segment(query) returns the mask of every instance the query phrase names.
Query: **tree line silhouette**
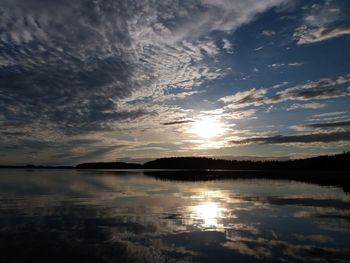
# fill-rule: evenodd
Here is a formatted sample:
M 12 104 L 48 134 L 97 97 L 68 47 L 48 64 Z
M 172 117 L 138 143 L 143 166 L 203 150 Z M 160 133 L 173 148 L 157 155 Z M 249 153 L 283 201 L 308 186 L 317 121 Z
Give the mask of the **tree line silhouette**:
M 37 166 L 33 165 L 19 166 L 0 166 L 0 168 L 48 169 L 108 169 L 113 170 L 125 169 L 144 170 L 142 174 L 162 180 L 199 181 L 230 179 L 268 179 L 291 180 L 322 185 L 342 187 L 346 193 L 350 193 L 350 182 L 349 178 L 350 162 L 350 152 L 343 152 L 345 153 L 329 156 L 328 155 L 296 160 L 280 161 L 269 160 L 267 161 L 252 161 L 226 160 L 203 157 L 180 157 L 162 158 L 147 162 L 143 164 L 119 162 L 98 162 L 84 163 L 73 166 Z
M 302 159 L 284 161 L 268 160 L 264 161 L 240 160 L 227 160 L 202 157 L 178 157 L 162 158 L 147 162 L 143 164 L 118 162 L 106 162 L 86 163 L 80 164 L 75 167 L 78 169 L 191 169 L 200 170 L 204 169 L 223 170 L 300 170 L 345 171 L 350 170 L 350 152 L 343 152 L 345 153 L 329 156 L 328 155 Z
M 178 157 L 162 158 L 147 162 L 143 164 L 136 163 L 116 162 L 96 162 L 84 163 L 73 166 L 58 166 L 28 165 L 22 166 L 4 165 L 0 165 L 0 168 L 7 168 L 44 169 L 179 169 L 202 170 L 208 169 L 217 170 L 303 170 L 326 171 L 350 171 L 350 152 L 343 152 L 345 153 L 334 155 L 327 155 L 303 159 L 282 161 L 272 160 L 259 161 L 247 160 L 227 160 L 204 157 Z

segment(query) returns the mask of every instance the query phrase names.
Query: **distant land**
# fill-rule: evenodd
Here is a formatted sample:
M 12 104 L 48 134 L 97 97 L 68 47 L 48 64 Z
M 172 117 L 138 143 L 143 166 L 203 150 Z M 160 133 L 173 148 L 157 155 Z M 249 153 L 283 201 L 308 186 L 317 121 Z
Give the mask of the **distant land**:
M 191 181 L 204 181 L 228 179 L 260 179 L 289 180 L 328 186 L 341 187 L 346 193 L 350 193 L 350 152 L 329 156 L 327 155 L 303 159 L 283 161 L 273 161 L 269 160 L 261 161 L 233 160 L 227 160 L 202 157 L 180 157 L 162 158 L 147 162 L 143 164 L 136 163 L 116 162 L 100 162 L 84 163 L 73 166 L 37 166 L 33 165 L 17 166 L 0 166 L 0 168 L 41 169 L 70 169 L 85 170 L 104 169 L 111 173 L 124 169 L 142 170 L 143 174 L 147 176 L 151 176 L 160 180 Z
M 341 187 L 346 193 L 350 193 L 350 152 L 329 156 L 320 156 L 306 159 L 283 161 L 258 161 L 226 160 L 201 157 L 181 157 L 163 158 L 141 164 L 116 162 L 104 163 L 88 163 L 77 165 L 76 169 L 144 169 L 143 174 L 149 176 L 162 180 L 189 181 L 204 181 L 228 179 L 258 179 L 289 180 L 328 186 Z
M 98 162 L 84 163 L 73 166 L 43 166 L 27 165 L 23 166 L 1 165 L 0 168 L 13 168 L 36 169 L 171 169 L 210 170 L 302 170 L 325 171 L 350 171 L 350 152 L 343 152 L 345 153 L 334 155 L 327 155 L 309 158 L 283 161 L 271 160 L 256 161 L 248 160 L 227 160 L 202 157 L 178 157 L 162 158 L 147 162 L 143 164 L 136 163 L 116 162 Z
M 217 159 L 202 157 L 178 157 L 162 158 L 147 162 L 143 164 L 116 162 L 83 163 L 76 166 L 77 169 L 190 169 L 201 170 L 205 169 L 222 170 L 299 170 L 330 171 L 334 170 L 339 171 L 350 171 L 350 152 L 340 154 L 329 156 L 320 156 L 311 158 L 285 161 L 274 161 L 268 160 L 264 161 L 228 160 Z

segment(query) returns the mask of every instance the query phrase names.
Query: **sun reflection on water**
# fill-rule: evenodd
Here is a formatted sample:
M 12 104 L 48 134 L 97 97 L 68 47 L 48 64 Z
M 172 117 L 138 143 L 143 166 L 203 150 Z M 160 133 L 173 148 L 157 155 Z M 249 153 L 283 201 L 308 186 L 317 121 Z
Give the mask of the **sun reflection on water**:
M 232 215 L 228 215 L 228 210 L 225 206 L 226 202 L 225 201 L 225 196 L 219 191 L 202 191 L 196 194 L 191 197 L 194 203 L 189 207 L 191 220 L 193 221 L 192 223 L 201 228 L 211 228 L 220 229 L 224 228 L 223 221 L 226 217 Z
M 222 209 L 219 207 L 217 203 L 211 202 L 206 202 L 206 203 L 195 206 L 194 210 L 196 218 L 203 220 L 203 222 L 202 226 L 207 227 L 219 227 L 218 220 L 220 217 L 220 213 Z

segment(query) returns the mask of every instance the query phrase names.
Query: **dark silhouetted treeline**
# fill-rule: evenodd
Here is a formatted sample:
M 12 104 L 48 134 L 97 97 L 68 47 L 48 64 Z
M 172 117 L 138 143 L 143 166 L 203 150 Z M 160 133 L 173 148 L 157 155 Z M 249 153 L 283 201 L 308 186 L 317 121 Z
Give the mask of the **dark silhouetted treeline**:
M 350 168 L 350 152 L 331 156 L 322 156 L 300 160 L 280 161 L 251 161 L 219 160 L 207 158 L 165 158 L 152 161 L 143 165 L 148 169 L 170 169 L 168 170 L 155 170 L 145 171 L 144 174 L 162 180 L 199 181 L 204 181 L 228 179 L 263 179 L 290 180 L 327 186 L 332 186 L 341 187 L 346 193 L 350 193 L 350 176 L 349 172 Z M 184 169 L 182 170 L 169 170 L 171 169 Z
M 143 169 L 198 169 L 233 170 L 317 170 L 328 171 L 337 170 L 346 171 L 350 170 L 350 152 L 331 156 L 322 156 L 298 160 L 280 161 L 246 161 L 228 160 L 216 159 L 201 157 L 183 157 L 163 158 L 148 162 L 143 165 Z
M 151 161 L 144 164 L 119 162 L 96 162 L 80 164 L 74 167 L 72 166 L 37 166 L 33 165 L 19 166 L 0 166 L 0 168 L 4 168 L 51 169 L 117 169 L 179 169 L 202 170 L 208 169 L 217 170 L 298 170 L 331 171 L 350 171 L 350 152 L 329 156 L 329 155 L 297 160 L 279 161 L 270 160 L 264 161 L 240 160 L 227 160 L 202 157 L 180 157 L 162 158 Z
M 334 171 L 350 171 L 350 152 L 329 156 L 322 156 L 304 159 L 283 161 L 252 161 L 246 160 L 242 161 L 234 160 L 226 160 L 201 157 L 180 157 L 162 158 L 151 161 L 144 164 L 117 162 L 108 162 L 86 163 L 77 165 L 76 168 L 81 169 L 183 169 L 200 170 L 204 169 L 223 170 L 311 170 Z

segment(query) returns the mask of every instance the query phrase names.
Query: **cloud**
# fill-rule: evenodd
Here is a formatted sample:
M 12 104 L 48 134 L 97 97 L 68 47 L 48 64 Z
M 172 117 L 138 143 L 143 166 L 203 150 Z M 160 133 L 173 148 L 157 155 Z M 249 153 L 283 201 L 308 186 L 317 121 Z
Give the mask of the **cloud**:
M 144 100 L 156 98 L 163 94 L 165 98 L 157 100 L 159 104 L 172 99 L 181 99 L 196 93 L 192 89 L 222 76 L 223 72 L 207 63 L 220 52 L 216 42 L 211 37 L 211 33 L 215 31 L 231 33 L 241 26 L 254 20 L 257 15 L 273 7 L 288 2 L 284 0 L 271 0 L 263 2 L 255 0 L 241 1 L 212 0 L 159 2 L 134 0 L 76 1 L 0 0 L 0 33 L 0 46 L 3 51 L 0 55 L 0 109 L 9 125 L 15 123 L 25 125 L 33 124 L 35 119 L 43 129 L 51 125 L 63 133 L 83 133 L 111 129 L 122 120 L 134 121 L 152 113 L 147 110 L 120 109 L 123 100 Z M 172 92 L 173 88 L 183 89 L 184 93 Z M 231 47 L 226 40 L 223 45 L 227 50 Z
M 295 86 L 278 92 L 274 95 L 269 98 L 267 102 L 273 103 L 277 103 L 282 102 L 288 100 L 296 100 L 305 101 L 313 99 L 324 99 L 344 97 L 344 96 L 348 95 L 346 91 L 339 89 L 335 88 L 336 85 L 342 84 L 343 77 L 341 82 L 338 82 L 339 78 L 334 80 L 330 79 L 322 79 L 318 81 L 312 82 L 302 85 Z M 350 82 L 350 77 L 347 75 L 346 82 Z
M 293 100 L 298 101 L 319 100 L 323 99 L 338 98 L 346 96 L 350 94 L 345 90 L 336 88 L 337 85 L 341 85 L 350 82 L 350 74 L 345 76 L 340 76 L 333 79 L 323 79 L 292 87 L 279 91 L 272 95 L 268 96 L 267 93 L 267 89 L 258 89 L 254 88 L 247 91 L 242 91 L 232 95 L 223 97 L 218 99 L 226 104 L 225 108 L 229 108 L 233 109 L 242 108 L 250 106 L 257 106 L 280 103 L 286 101 Z M 311 107 L 311 104 L 307 105 Z
M 172 100 L 172 101 L 180 99 L 184 99 L 191 96 L 198 94 L 204 93 L 206 91 L 202 90 L 203 91 L 196 90 L 192 90 L 194 91 L 185 91 L 177 93 L 176 92 L 166 93 L 160 92 L 159 94 L 155 95 L 153 95 L 150 99 L 154 102 L 163 102 L 167 101 Z
M 22 136 L 17 138 L 10 138 L 9 141 L 1 142 L 1 148 L 5 150 L 8 154 L 9 158 L 4 157 L 0 162 L 5 163 L 19 164 L 28 163 L 40 164 L 44 163 L 57 165 L 66 164 L 74 165 L 84 160 L 91 160 L 102 159 L 116 151 L 120 150 L 127 147 L 127 144 L 118 144 L 118 142 L 112 141 L 107 142 L 100 139 L 88 138 L 77 138 L 60 141 L 51 140 L 44 137 L 39 139 L 33 138 L 28 138 L 28 136 Z
M 258 89 L 254 88 L 247 91 L 237 92 L 236 94 L 228 96 L 223 97 L 219 100 L 226 104 L 230 104 L 225 106 L 225 108 L 232 109 L 241 108 L 249 106 L 259 106 L 264 104 L 264 101 L 266 97 L 267 90 L 265 89 Z
M 337 26 L 339 27 L 327 28 L 324 27 L 314 28 L 301 27 L 294 33 L 293 37 L 297 40 L 297 44 L 299 45 L 308 44 L 319 42 L 333 38 L 334 38 L 350 34 L 350 26 Z
M 160 123 L 192 118 L 191 111 L 176 105 L 179 101 L 203 92 L 204 84 L 224 76 L 225 71 L 215 62 L 223 51 L 231 52 L 232 44 L 225 39 L 241 26 L 251 22 L 261 13 L 288 1 L 286 0 L 271 0 L 262 2 L 257 0 L 240 1 L 212 0 L 175 1 L 107 0 L 46 1 L 32 0 L 0 0 L 0 119 L 3 127 L 0 136 L 0 148 L 13 149 L 13 155 L 22 156 L 22 162 L 36 161 L 39 157 L 44 163 L 55 157 L 52 145 L 56 146 L 56 155 L 60 150 L 65 159 L 81 156 L 103 158 L 116 152 L 114 145 L 142 144 L 139 140 L 148 141 L 155 137 L 159 140 Z M 96 145 L 93 141 L 80 141 L 81 145 L 69 143 L 70 138 L 85 136 L 100 139 L 108 138 L 113 144 Z M 172 129 L 163 125 L 162 132 Z M 33 159 L 29 158 L 28 152 L 33 152 Z M 224 39 L 222 47 L 217 39 Z M 40 143 L 43 137 L 46 143 Z
M 274 35 L 277 33 L 275 31 L 265 30 L 264 30 L 260 33 L 263 35 L 269 37 Z
M 336 1 L 325 1 L 324 4 L 316 4 L 307 9 L 307 11 L 303 18 L 302 25 L 297 29 L 293 35 L 293 39 L 296 40 L 298 45 L 310 44 L 323 41 L 334 38 L 350 34 L 350 27 L 347 22 L 348 18 L 347 16 L 337 4 Z
M 329 112 L 318 114 L 312 115 L 313 118 L 317 118 L 332 117 L 342 115 L 348 113 L 343 111 L 341 112 Z
M 345 127 L 350 126 L 350 121 L 340 121 L 342 122 L 337 122 L 321 123 L 311 124 L 305 125 L 305 127 L 314 128 L 330 128 L 341 127 Z
M 247 109 L 249 110 L 237 111 L 236 110 L 230 113 L 228 113 L 226 118 L 228 119 L 237 120 L 244 119 L 248 119 L 254 117 L 257 111 L 256 109 Z
M 307 143 L 327 143 L 345 141 L 350 141 L 350 131 L 340 131 L 342 132 L 324 133 L 298 134 L 294 135 L 283 135 L 264 137 L 259 137 L 247 138 L 240 140 L 236 140 L 230 142 L 233 144 L 239 144 L 237 145 L 246 144 L 284 144 Z
M 308 103 L 302 104 L 298 103 L 294 103 L 285 110 L 290 111 L 300 109 L 318 109 L 323 108 L 327 105 L 324 103 Z
M 263 49 L 264 48 L 266 47 L 264 46 L 260 46 L 256 48 L 255 47 L 254 51 L 258 51 Z
M 162 125 L 166 125 L 167 126 L 172 125 L 185 124 L 195 122 L 192 120 L 182 120 L 178 121 L 168 122 L 162 123 Z
M 283 82 L 275 85 L 271 88 L 273 88 L 276 89 L 284 87 L 288 85 L 290 83 L 286 81 Z
M 289 67 L 298 67 L 303 65 L 306 63 L 300 62 L 292 62 L 290 63 L 276 63 L 268 65 L 269 68 L 280 69 L 278 68 Z
M 350 118 L 350 116 L 346 115 L 347 112 L 345 111 L 341 112 L 328 112 L 320 114 L 313 115 L 307 120 L 310 121 L 314 121 L 312 122 L 319 121 L 334 121 L 343 119 L 347 119 Z
M 234 52 L 232 43 L 227 39 L 224 39 L 222 40 L 223 44 L 223 49 L 229 54 L 233 54 Z

